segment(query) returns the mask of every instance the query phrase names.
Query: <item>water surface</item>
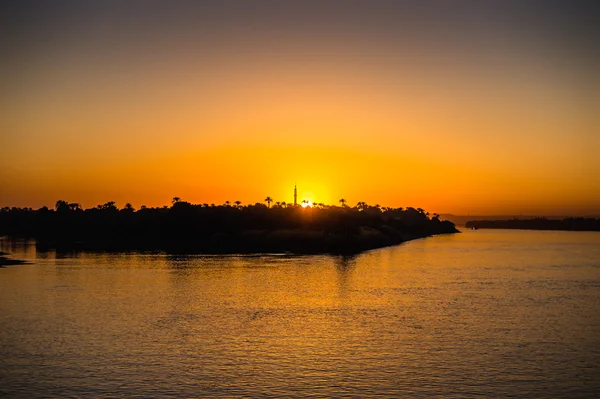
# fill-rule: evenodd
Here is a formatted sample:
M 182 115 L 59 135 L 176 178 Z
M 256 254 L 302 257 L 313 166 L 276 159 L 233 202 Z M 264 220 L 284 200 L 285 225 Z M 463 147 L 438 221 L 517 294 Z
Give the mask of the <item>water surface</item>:
M 0 269 L 0 396 L 20 398 L 51 397 L 198 397 L 221 396 L 280 397 L 473 397 L 477 396 L 539 398 L 599 396 L 600 387 L 600 233 L 499 230 L 482 230 L 418 240 L 349 258 L 325 256 L 179 256 L 164 254 L 118 254 L 37 252 L 31 243 L 1 241 L 0 250 L 34 263 Z

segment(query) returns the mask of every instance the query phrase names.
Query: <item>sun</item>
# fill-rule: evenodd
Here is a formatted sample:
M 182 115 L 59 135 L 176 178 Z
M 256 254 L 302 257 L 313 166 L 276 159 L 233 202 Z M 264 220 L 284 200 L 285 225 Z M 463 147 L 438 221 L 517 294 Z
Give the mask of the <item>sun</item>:
M 311 200 L 304 200 L 301 205 L 304 208 L 308 207 L 312 207 L 312 205 L 313 205 Z

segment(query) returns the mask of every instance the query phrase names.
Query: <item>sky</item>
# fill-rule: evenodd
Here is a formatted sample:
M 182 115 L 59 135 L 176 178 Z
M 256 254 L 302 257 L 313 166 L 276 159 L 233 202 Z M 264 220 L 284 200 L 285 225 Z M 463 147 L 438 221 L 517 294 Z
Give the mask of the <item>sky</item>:
M 293 185 L 298 185 L 298 199 L 334 204 L 343 197 L 351 206 L 360 201 L 385 206 L 420 207 L 432 212 L 479 215 L 600 215 L 600 6 L 594 1 L 252 1 L 143 1 L 1 2 L 0 13 L 0 206 L 38 207 L 51 206 L 59 199 L 81 203 L 85 208 L 115 200 L 118 206 L 164 206 L 176 196 L 193 203 L 260 202 L 268 195 L 276 201 L 293 202 Z

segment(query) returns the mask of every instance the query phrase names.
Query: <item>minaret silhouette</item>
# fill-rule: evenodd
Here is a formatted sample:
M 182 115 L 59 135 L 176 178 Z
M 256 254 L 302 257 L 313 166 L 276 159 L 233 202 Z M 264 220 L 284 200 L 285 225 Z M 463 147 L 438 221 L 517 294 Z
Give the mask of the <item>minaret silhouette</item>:
M 297 206 L 297 190 L 296 185 L 295 183 L 294 190 L 294 206 Z

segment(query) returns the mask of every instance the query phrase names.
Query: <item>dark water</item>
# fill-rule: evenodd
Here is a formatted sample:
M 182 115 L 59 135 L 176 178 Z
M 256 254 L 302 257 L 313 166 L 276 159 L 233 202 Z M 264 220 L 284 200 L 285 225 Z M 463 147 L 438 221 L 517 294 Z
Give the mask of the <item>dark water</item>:
M 349 258 L 322 256 L 245 256 L 218 257 L 129 254 L 76 254 L 36 253 L 35 246 L 3 242 L 0 249 L 17 257 L 33 259 L 35 264 L 0 268 L 0 396 L 15 398 L 56 397 L 378 397 L 520 397 L 524 398 L 593 397 L 600 396 L 600 233 L 483 230 L 419 240 Z

